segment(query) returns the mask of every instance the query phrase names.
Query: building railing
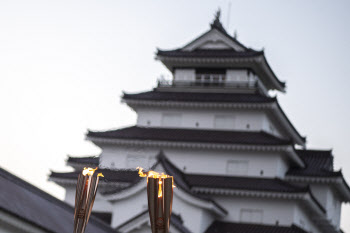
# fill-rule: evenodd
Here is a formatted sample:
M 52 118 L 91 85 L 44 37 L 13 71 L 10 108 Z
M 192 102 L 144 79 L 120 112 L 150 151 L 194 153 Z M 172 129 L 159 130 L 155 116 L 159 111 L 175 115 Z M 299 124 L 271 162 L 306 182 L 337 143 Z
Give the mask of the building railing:
M 158 87 L 214 87 L 235 88 L 244 88 L 253 89 L 257 87 L 257 82 L 256 80 L 234 81 L 229 81 L 221 78 L 218 79 L 214 78 L 208 79 L 206 78 L 202 79 L 196 78 L 196 80 L 173 80 L 159 79 L 158 82 Z

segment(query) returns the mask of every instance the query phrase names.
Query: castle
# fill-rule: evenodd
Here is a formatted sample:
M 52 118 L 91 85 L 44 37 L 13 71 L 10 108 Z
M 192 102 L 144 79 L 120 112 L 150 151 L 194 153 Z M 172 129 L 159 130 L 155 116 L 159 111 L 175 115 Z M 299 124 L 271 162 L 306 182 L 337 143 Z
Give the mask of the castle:
M 305 139 L 296 129 L 283 111 L 276 97 L 271 96 L 271 91 L 285 92 L 285 83 L 279 80 L 268 63 L 263 51 L 257 51 L 247 47 L 226 32 L 220 21 L 220 15 L 217 14 L 208 31 L 181 48 L 174 50 L 158 50 L 155 58 L 174 74 L 171 80 L 161 79 L 153 90 L 135 94 L 123 93 L 122 101 L 135 111 L 138 117 L 135 126 L 102 132 L 89 131 L 86 138 L 102 149 L 102 153 L 97 157 L 69 157 L 66 163 L 76 171 L 65 173 L 52 172 L 49 179 L 66 188 L 66 202 L 74 206 L 75 185 L 78 174 L 84 166 L 98 166 L 105 176 L 100 185 L 94 208 L 94 214 L 110 224 L 117 232 L 128 233 L 150 232 L 147 204 L 146 181 L 138 176 L 136 166 L 165 172 L 174 177 L 175 183 L 171 232 L 194 233 L 238 233 L 272 233 L 340 233 L 340 223 L 341 203 L 350 201 L 350 189 L 340 172 L 333 169 L 333 156 L 331 151 L 307 149 Z

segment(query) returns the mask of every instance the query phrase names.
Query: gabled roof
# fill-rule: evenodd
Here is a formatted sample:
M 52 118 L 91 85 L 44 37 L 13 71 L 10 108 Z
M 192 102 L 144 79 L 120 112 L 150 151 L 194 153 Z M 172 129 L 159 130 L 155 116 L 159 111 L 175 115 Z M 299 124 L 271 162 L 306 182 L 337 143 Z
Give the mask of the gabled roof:
M 129 232 L 131 230 L 130 226 L 135 226 L 134 222 L 137 221 L 142 218 L 142 219 L 146 219 L 147 223 L 149 218 L 148 211 L 149 210 L 145 210 L 132 217 L 128 220 L 123 223 L 116 228 L 118 230 L 123 230 L 124 228 L 128 228 Z M 187 227 L 183 225 L 183 221 L 180 215 L 173 213 L 172 214 L 170 220 L 170 225 L 171 227 L 175 227 L 180 233 L 191 233 L 191 232 Z
M 71 233 L 73 230 L 74 214 L 74 208 L 32 185 L 1 168 L 0 169 L 0 186 L 2 189 L 0 193 L 0 210 L 6 212 L 14 217 L 31 224 L 48 232 L 67 233 Z M 91 216 L 88 224 L 86 230 L 87 233 L 97 233 L 116 232 L 114 229 L 95 217 Z
M 148 140 L 172 141 L 179 142 L 188 142 L 211 143 L 233 144 L 256 145 L 291 145 L 291 141 L 282 139 L 262 131 L 257 132 L 253 131 L 234 131 L 212 130 L 186 129 L 172 128 L 157 128 L 134 126 L 120 129 L 101 132 L 88 131 L 87 136 L 88 139 L 94 141 L 95 138 L 116 139 Z
M 285 88 L 285 83 L 279 80 L 269 65 L 266 59 L 263 51 L 257 51 L 246 47 L 235 38 L 228 34 L 222 26 L 220 21 L 216 21 L 220 23 L 213 23 L 209 31 L 206 32 L 183 47 L 175 50 L 162 50 L 158 49 L 157 54 L 157 58 L 171 71 L 177 67 L 210 67 L 211 65 L 220 66 L 228 68 L 251 68 L 256 73 L 269 89 L 275 89 L 283 92 Z M 213 60 L 207 60 L 210 59 L 216 59 L 220 57 L 220 62 Z M 207 46 L 209 44 L 212 46 Z
M 331 150 L 296 150 L 296 152 L 305 163 L 305 168 L 300 168 L 294 167 L 290 168 L 286 174 L 286 179 L 290 181 L 297 182 L 317 182 L 331 184 L 338 192 L 342 197 L 342 201 L 346 202 L 350 202 L 350 188 L 343 175 L 341 171 L 334 171 L 333 162 L 333 156 Z
M 261 233 L 306 233 L 308 232 L 294 225 L 288 226 L 265 225 L 260 224 L 248 223 L 238 223 L 230 222 L 218 221 L 214 221 L 208 228 L 205 232 L 206 233 Z

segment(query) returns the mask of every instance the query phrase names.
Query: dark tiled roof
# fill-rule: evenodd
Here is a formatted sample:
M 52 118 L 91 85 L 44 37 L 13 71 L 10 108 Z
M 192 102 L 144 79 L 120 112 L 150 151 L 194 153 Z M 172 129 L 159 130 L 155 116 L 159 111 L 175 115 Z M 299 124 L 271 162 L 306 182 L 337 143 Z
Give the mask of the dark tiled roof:
M 164 168 L 166 173 L 173 176 L 177 187 L 192 195 L 204 200 L 211 202 L 224 212 L 227 211 L 219 205 L 208 196 L 207 195 L 203 195 L 193 190 L 193 188 L 210 188 L 231 189 L 235 190 L 258 191 L 291 193 L 309 193 L 311 197 L 323 212 L 323 208 L 313 196 L 308 187 L 299 185 L 291 184 L 285 181 L 275 178 L 270 179 L 266 178 L 235 177 L 231 176 L 221 176 L 197 174 L 185 174 L 167 159 L 161 151 L 157 157 L 158 161 L 153 167 L 153 170 L 160 162 Z M 115 170 L 101 169 L 98 171 L 103 173 L 105 177 L 109 181 L 131 183 L 127 188 L 137 183 L 140 179 L 136 170 Z M 59 173 L 52 172 L 50 178 L 57 178 L 76 179 L 79 172 Z M 124 189 L 125 188 L 107 191 L 102 194 L 112 194 Z
M 92 212 L 92 215 L 98 218 L 106 223 L 110 225 L 112 220 L 112 213 L 104 212 Z
M 0 209 L 33 225 L 50 232 L 65 233 L 69 233 L 73 232 L 74 213 L 74 209 L 67 204 L 59 200 L 45 192 L 4 170 L 5 169 L 0 168 L 0 185 L 1 189 L 0 196 Z M 86 230 L 87 233 L 95 233 L 116 232 L 106 224 L 92 216 L 89 221 Z
M 99 164 L 99 157 L 95 156 L 81 157 L 74 157 L 68 156 L 67 163 L 76 164 L 82 164 L 87 166 L 89 165 L 94 166 L 98 166 Z
M 304 143 L 306 140 L 306 138 L 301 136 L 297 130 L 286 115 L 277 101 L 276 97 L 270 97 L 262 95 L 258 93 L 253 94 L 231 93 L 211 93 L 183 92 L 179 92 L 159 91 L 153 90 L 153 91 L 131 94 L 124 93 L 122 98 L 125 100 L 155 101 L 166 102 L 164 101 L 179 102 L 188 102 L 211 103 L 252 103 L 256 104 L 271 103 L 276 103 L 279 110 L 284 117 L 288 124 L 291 128 Z
M 159 50 L 158 48 L 157 54 L 158 56 L 175 57 L 185 57 L 212 58 L 226 58 L 247 57 L 254 57 L 259 56 L 265 54 L 261 51 L 258 51 L 250 50 L 239 52 L 232 49 L 201 49 L 190 51 L 185 51 L 181 49 L 171 50 Z
M 341 172 L 335 171 L 333 169 L 333 156 L 331 151 L 327 150 L 328 151 L 322 150 L 296 150 L 297 154 L 303 159 L 307 167 L 303 168 L 291 168 L 287 173 L 287 175 L 305 176 L 309 176 L 328 177 L 341 176 Z
M 136 170 L 124 169 L 113 170 L 109 169 L 98 169 L 99 174 L 100 172 L 105 176 L 99 179 L 103 182 L 123 182 L 132 183 L 137 182 L 140 178 L 137 171 Z M 72 179 L 77 179 L 79 174 L 82 171 L 75 171 L 73 172 L 65 172 L 61 173 L 55 172 L 51 172 L 50 177 L 51 178 Z
M 220 188 L 224 189 L 269 191 L 274 192 L 307 192 L 308 190 L 307 186 L 294 185 L 277 178 L 257 178 L 243 177 L 225 176 L 221 176 L 198 174 L 185 174 L 172 164 L 164 155 L 160 154 L 159 156 L 159 160 L 167 171 L 167 173 L 175 177 L 176 182 L 178 186 L 189 191 L 194 187 Z M 99 169 L 98 171 L 103 173 L 105 177 L 100 179 L 102 181 L 117 182 L 124 182 L 132 184 L 138 182 L 140 179 L 137 170 L 119 170 Z M 77 179 L 79 172 L 74 172 L 62 173 L 52 172 L 50 176 L 52 178 Z
M 185 174 L 180 170 L 166 158 L 162 151 L 157 155 L 158 160 L 163 166 L 167 174 L 172 175 L 176 184 L 183 189 L 183 190 L 198 196 L 204 199 L 207 197 L 193 192 L 191 189 L 193 187 L 201 187 L 224 188 L 242 190 L 270 191 L 275 192 L 299 192 L 308 193 L 313 201 L 319 208 L 323 213 L 325 210 L 315 198 L 307 186 L 303 186 L 293 185 L 287 182 L 277 179 L 265 179 L 259 180 L 259 178 L 225 177 L 220 176 L 200 175 L 195 175 Z M 215 204 L 225 212 L 227 211 L 219 205 L 214 201 L 209 198 L 208 200 L 212 201 Z M 263 185 L 269 185 L 272 187 L 263 187 Z M 228 183 L 232 182 L 232 184 Z
M 288 227 L 284 226 L 265 225 L 249 223 L 237 223 L 218 221 L 214 221 L 205 232 L 206 233 L 260 233 L 307 233 L 307 232 L 300 228 L 294 225 Z
M 285 181 L 275 178 L 267 179 L 269 178 L 255 178 L 243 177 L 221 176 L 195 175 L 186 174 L 185 179 L 188 184 L 192 187 L 196 187 L 219 188 L 226 189 L 249 190 L 269 191 L 274 192 L 289 192 L 287 193 L 296 192 L 307 192 L 308 188 L 305 186 L 301 186 L 293 185 Z
M 145 140 L 152 140 L 182 142 L 216 143 L 231 144 L 260 145 L 290 145 L 291 141 L 278 138 L 265 132 L 241 131 L 206 130 L 189 129 L 167 128 L 159 128 L 143 127 L 133 126 L 126 128 L 101 132 L 97 132 L 89 131 L 87 135 L 89 139 L 95 138 L 118 139 Z
M 276 98 L 267 97 L 260 94 L 250 94 L 228 93 L 208 93 L 186 92 L 176 92 L 154 91 L 145 92 L 134 94 L 128 94 L 124 93 L 123 99 L 127 100 L 160 101 L 172 101 L 189 102 L 193 102 L 230 103 L 268 103 L 275 102 Z
M 188 228 L 183 225 L 183 221 L 181 215 L 180 215 L 173 213 L 172 212 L 171 219 L 171 224 L 175 226 L 174 227 L 178 229 L 181 233 L 191 233 L 191 232 Z

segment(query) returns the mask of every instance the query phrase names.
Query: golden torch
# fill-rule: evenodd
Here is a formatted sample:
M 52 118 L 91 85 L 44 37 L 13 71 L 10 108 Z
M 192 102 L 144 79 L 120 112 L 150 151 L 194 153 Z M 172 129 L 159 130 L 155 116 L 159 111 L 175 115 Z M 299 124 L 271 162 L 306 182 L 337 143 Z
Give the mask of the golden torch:
M 144 173 L 142 168 L 138 167 L 140 177 L 147 177 L 147 189 L 148 205 L 151 227 L 152 233 L 169 233 L 171 212 L 172 212 L 173 188 L 175 187 L 173 184 L 173 177 L 168 175 L 162 174 L 152 171 Z
M 94 168 L 84 168 L 83 172 L 79 174 L 77 183 L 75 201 L 74 225 L 74 233 L 82 233 L 84 232 L 90 216 L 95 198 L 96 194 L 100 175 L 103 177 L 102 173 L 97 173 L 99 174 L 94 173 L 97 168 L 93 169 Z

